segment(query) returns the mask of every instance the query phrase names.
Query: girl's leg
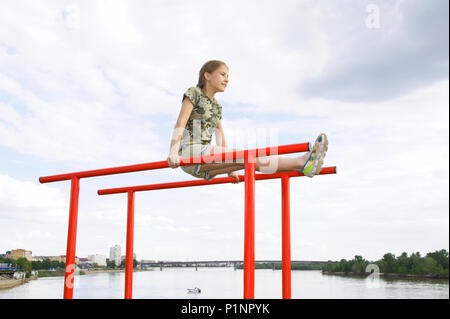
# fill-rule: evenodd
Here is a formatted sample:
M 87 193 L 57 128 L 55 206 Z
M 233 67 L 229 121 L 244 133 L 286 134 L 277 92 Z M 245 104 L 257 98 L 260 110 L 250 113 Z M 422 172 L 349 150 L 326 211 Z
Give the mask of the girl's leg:
M 276 156 L 260 157 L 256 159 L 255 164 L 256 170 L 265 173 L 273 173 L 286 171 L 290 171 L 302 168 L 308 158 L 309 153 L 306 153 L 299 157 L 292 158 Z M 231 162 L 233 163 L 208 163 L 202 164 L 200 171 L 210 171 L 210 176 L 227 173 L 243 169 L 246 167 L 244 163 Z M 218 146 L 210 146 L 210 147 L 205 154 L 214 154 L 234 151 L 231 149 L 225 148 Z
M 241 165 L 237 165 L 235 166 L 231 166 L 226 168 L 211 170 L 209 172 L 209 176 L 211 177 L 215 177 L 216 175 L 225 174 L 241 170 L 245 167 L 241 167 Z

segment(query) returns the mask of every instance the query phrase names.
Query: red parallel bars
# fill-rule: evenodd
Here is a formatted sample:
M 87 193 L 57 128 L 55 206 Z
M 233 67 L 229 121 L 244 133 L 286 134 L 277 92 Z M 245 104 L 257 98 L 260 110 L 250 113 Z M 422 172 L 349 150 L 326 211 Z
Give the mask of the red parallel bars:
M 291 266 L 290 243 L 290 183 L 289 176 L 284 175 L 281 179 L 282 203 L 282 257 L 282 295 L 283 299 L 291 299 Z
M 75 263 L 76 237 L 79 189 L 79 179 L 84 178 L 93 177 L 157 169 L 165 168 L 169 167 L 167 161 L 154 162 L 125 166 L 102 169 L 78 172 L 41 177 L 38 180 L 42 183 L 71 180 L 71 197 L 69 217 L 68 237 L 66 257 L 66 264 L 64 294 L 65 299 L 73 299 L 73 286 Z M 256 157 L 310 151 L 310 143 L 302 143 L 300 144 L 294 144 L 241 151 L 236 151 L 205 156 L 199 156 L 181 159 L 180 166 L 189 165 L 193 163 L 210 163 L 223 161 L 227 162 L 245 158 L 246 177 L 251 169 L 254 176 L 254 162 L 249 164 L 249 158 L 253 159 Z M 254 207 L 254 178 L 250 176 L 246 180 L 246 187 L 253 195 L 246 196 L 246 229 L 254 228 Z M 254 240 L 254 232 L 250 231 L 245 242 L 251 244 Z M 249 287 L 244 295 L 251 296 Z M 251 285 L 253 282 L 246 279 L 247 285 Z M 252 256 L 250 253 L 248 263 Z
M 245 212 L 244 229 L 245 227 L 244 236 L 244 267 L 243 290 L 244 299 L 254 299 L 254 281 L 255 247 L 255 173 L 255 159 L 252 154 L 245 158 Z
M 128 194 L 127 217 L 127 228 L 126 251 L 126 262 L 125 285 L 125 299 L 132 299 L 132 278 L 133 264 L 134 230 L 134 202 L 135 194 L 133 191 L 129 191 Z
M 64 299 L 72 299 L 73 297 L 74 272 L 75 268 L 75 259 L 76 237 L 77 222 L 78 210 L 79 186 L 79 178 L 75 176 L 72 177 L 71 186 L 70 207 L 69 216 L 69 224 L 67 246 L 66 260 L 65 277 L 65 284 L 64 295 Z M 69 263 L 68 261 L 74 261 Z
M 254 174 L 254 180 L 264 180 L 281 178 L 282 182 L 282 282 L 283 299 L 291 299 L 291 282 L 290 273 L 291 269 L 290 246 L 290 223 L 289 208 L 290 204 L 289 187 L 289 178 L 304 176 L 296 171 L 271 174 Z M 134 208 L 130 206 L 130 196 L 136 192 L 188 187 L 222 184 L 235 182 L 234 177 L 222 177 L 216 178 L 211 181 L 201 180 L 194 180 L 146 185 L 106 189 L 97 190 L 99 195 L 107 195 L 124 193 L 128 194 L 128 217 L 134 219 Z M 244 246 L 244 298 L 249 299 L 254 298 L 254 215 L 251 210 L 246 208 Z M 133 240 L 127 238 L 126 276 L 125 295 L 126 299 L 131 298 L 132 294 L 132 273 L 133 269 L 132 260 L 128 256 L 133 254 L 133 247 L 128 246 L 128 242 L 132 244 Z M 324 167 L 319 175 L 336 174 L 336 167 Z M 239 181 L 246 181 L 245 176 L 239 175 Z M 128 220 L 127 225 L 131 225 Z

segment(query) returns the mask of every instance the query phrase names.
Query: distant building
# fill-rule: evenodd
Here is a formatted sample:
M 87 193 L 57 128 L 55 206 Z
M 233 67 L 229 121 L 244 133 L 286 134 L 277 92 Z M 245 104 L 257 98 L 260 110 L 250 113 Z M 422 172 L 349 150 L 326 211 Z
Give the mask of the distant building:
M 94 264 L 94 263 L 98 265 L 99 266 L 106 266 L 106 256 L 101 255 L 97 254 L 93 255 L 89 255 L 88 257 L 90 261 Z
M 110 248 L 110 256 L 109 260 L 112 261 L 114 261 L 115 265 L 118 266 L 121 264 L 121 246 L 119 245 L 115 245 L 115 246 Z
M 25 258 L 30 261 L 32 261 L 32 251 L 30 251 L 23 249 L 14 249 L 12 250 L 7 252 L 6 257 L 11 259 L 16 260 L 20 258 Z
M 86 269 L 93 268 L 93 264 L 89 258 L 79 258 L 79 264 L 78 264 L 82 269 Z
M 47 259 L 51 260 L 49 261 L 65 262 L 66 260 L 65 256 L 63 255 L 59 255 L 61 256 L 47 256 Z
M 58 256 L 37 256 L 32 258 L 32 261 L 41 261 L 41 262 L 45 260 L 56 261 L 61 263 L 65 263 L 66 261 L 66 256 L 64 255 L 60 255 Z M 79 264 L 79 262 L 80 262 L 78 257 L 75 257 L 75 264 Z
M 94 267 L 94 265 L 90 262 L 81 262 L 79 265 L 81 269 L 89 269 Z

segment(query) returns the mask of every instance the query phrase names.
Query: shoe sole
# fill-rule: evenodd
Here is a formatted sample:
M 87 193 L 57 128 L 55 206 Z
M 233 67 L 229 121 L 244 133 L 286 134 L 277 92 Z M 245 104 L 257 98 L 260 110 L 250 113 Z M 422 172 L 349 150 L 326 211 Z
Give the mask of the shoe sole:
M 326 140 L 326 145 L 325 145 L 323 153 L 317 166 L 315 174 L 317 175 L 320 174 L 323 164 L 323 160 L 325 156 L 328 149 L 328 145 Z
M 307 176 L 311 178 L 315 175 L 316 175 L 320 174 L 322 166 L 323 166 L 323 159 L 325 156 L 328 149 L 328 142 L 327 137 L 325 133 L 321 133 L 322 136 L 324 140 L 321 144 L 319 150 L 318 158 L 315 163 L 313 167 L 312 172 L 308 175 Z

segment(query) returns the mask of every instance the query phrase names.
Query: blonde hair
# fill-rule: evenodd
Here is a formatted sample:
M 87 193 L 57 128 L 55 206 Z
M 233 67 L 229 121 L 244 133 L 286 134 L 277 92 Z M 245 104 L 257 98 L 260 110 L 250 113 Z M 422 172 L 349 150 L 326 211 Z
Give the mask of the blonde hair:
M 197 87 L 202 88 L 204 88 L 206 80 L 205 79 L 204 74 L 205 72 L 212 73 L 216 70 L 222 65 L 226 66 L 228 68 L 226 64 L 222 61 L 218 60 L 210 60 L 204 64 L 200 70 L 199 75 L 198 84 L 197 82 Z

